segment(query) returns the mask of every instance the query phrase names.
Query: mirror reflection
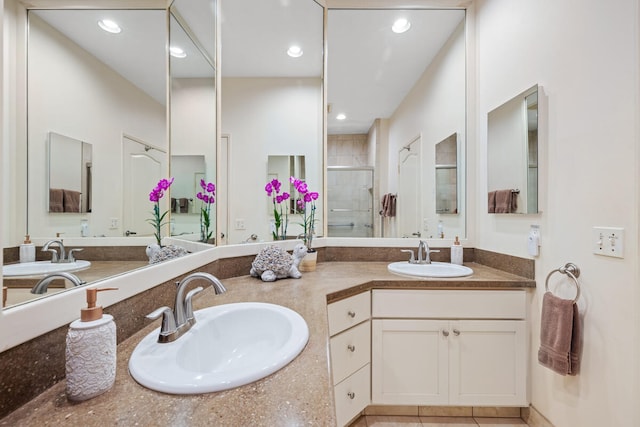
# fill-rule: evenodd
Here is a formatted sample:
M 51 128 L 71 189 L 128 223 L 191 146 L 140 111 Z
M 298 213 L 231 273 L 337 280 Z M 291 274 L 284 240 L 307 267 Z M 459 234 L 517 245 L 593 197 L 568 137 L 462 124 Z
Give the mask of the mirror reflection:
M 305 164 L 305 156 L 300 156 L 292 155 L 290 156 L 268 156 L 267 173 L 267 181 L 269 182 L 275 179 L 287 186 L 286 192 L 292 195 L 296 194 L 294 187 L 289 178 L 293 176 L 302 181 L 306 181 Z M 289 214 L 296 214 L 296 206 L 295 199 L 292 197 L 289 202 Z M 270 205 L 268 214 L 272 214 L 272 208 Z
M 464 202 L 466 117 L 465 10 L 427 9 L 401 10 L 329 9 L 327 19 L 327 86 L 328 96 L 327 135 L 328 181 L 336 167 L 372 169 L 371 202 L 365 201 L 358 208 L 342 207 L 341 217 L 334 224 L 329 211 L 329 234 L 337 236 L 353 235 L 350 224 L 367 228 L 371 237 L 434 237 L 439 223 L 443 225 L 445 237 L 466 236 Z M 457 135 L 456 159 L 441 164 L 436 158 L 437 144 L 452 135 Z M 340 199 L 344 189 L 329 182 L 328 201 Z M 403 29 L 393 25 L 399 18 L 409 23 Z M 371 209 L 374 215 L 362 218 L 363 210 Z M 366 196 L 368 184 L 361 184 L 362 194 Z M 349 208 L 354 215 L 346 215 Z
M 487 161 L 488 165 L 488 213 L 502 213 L 529 214 L 538 212 L 538 86 L 536 85 L 520 94 L 488 113 Z
M 49 160 L 48 164 L 49 174 L 49 187 L 48 212 L 65 213 L 80 213 L 91 212 L 92 151 L 91 144 L 66 136 L 49 131 Z
M 436 213 L 441 214 L 457 214 L 457 198 L 458 178 L 457 157 L 458 147 L 457 134 L 454 134 L 436 144 L 435 162 L 436 160 L 435 171 L 436 193 Z
M 171 188 L 170 232 L 175 238 L 211 243 L 215 243 L 215 202 L 210 202 L 209 196 L 216 196 L 205 191 L 207 201 L 202 200 L 203 190 L 200 182 L 215 184 L 216 176 L 216 91 L 213 41 L 215 36 L 210 27 L 202 24 L 215 22 L 215 2 L 211 0 L 177 0 L 171 5 L 170 34 L 170 134 L 171 146 L 170 169 L 175 181 Z
M 222 152 L 228 150 L 228 162 L 220 162 L 219 177 L 225 177 L 229 184 L 227 209 L 228 221 L 218 231 L 218 237 L 224 235 L 224 243 L 235 244 L 245 242 L 253 235 L 250 241 L 272 241 L 271 224 L 274 220 L 273 208 L 265 190 L 269 156 L 305 156 L 305 181 L 313 191 L 320 190 L 323 182 L 323 82 L 323 8 L 312 0 L 285 2 L 278 0 L 234 0 L 221 2 L 221 131 L 223 138 Z M 287 238 L 294 238 L 302 232 L 301 219 L 289 217 Z M 323 229 L 323 221 L 317 221 L 314 228 L 318 233 Z M 322 212 L 321 196 L 316 204 L 318 212 Z M 292 46 L 297 46 L 299 51 L 286 54 Z M 289 175 L 283 180 L 288 183 Z

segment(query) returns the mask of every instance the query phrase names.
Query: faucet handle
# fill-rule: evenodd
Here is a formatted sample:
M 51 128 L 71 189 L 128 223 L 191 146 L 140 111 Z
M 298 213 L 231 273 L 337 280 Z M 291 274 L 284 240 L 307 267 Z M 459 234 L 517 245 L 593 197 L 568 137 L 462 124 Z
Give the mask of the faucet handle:
M 173 312 L 170 307 L 164 306 L 155 310 L 151 313 L 146 316 L 149 319 L 153 320 L 158 319 L 162 314 L 162 324 L 159 339 L 161 342 L 162 337 L 174 333 L 177 329 L 176 320 Z
M 410 253 L 410 258 L 408 262 L 412 264 L 415 263 L 416 263 L 415 254 L 413 250 L 409 249 L 402 249 L 399 251 L 406 253 Z
M 74 248 L 69 250 L 67 257 L 68 262 L 75 262 L 76 260 L 73 254 L 76 252 L 82 251 L 85 249 L 81 248 Z
M 184 304 L 186 321 L 196 323 L 192 321 L 194 321 L 194 317 L 192 299 L 197 293 L 203 291 L 203 287 L 197 287 L 188 292 L 185 298 Z
M 52 254 L 51 263 L 57 263 L 59 262 L 58 253 L 56 249 L 42 249 L 42 252 L 49 252 Z

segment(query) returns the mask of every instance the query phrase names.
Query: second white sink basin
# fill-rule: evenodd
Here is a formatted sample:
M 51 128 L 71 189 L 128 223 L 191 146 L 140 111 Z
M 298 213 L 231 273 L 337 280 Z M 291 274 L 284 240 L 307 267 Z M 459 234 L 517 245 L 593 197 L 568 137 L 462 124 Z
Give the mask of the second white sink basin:
M 2 266 L 2 273 L 3 277 L 24 277 L 22 278 L 44 276 L 48 274 L 60 272 L 71 272 L 80 271 L 88 268 L 92 265 L 89 261 L 83 260 L 77 260 L 74 262 L 62 263 L 53 263 L 50 261 L 41 261 L 22 263 L 10 264 Z
M 433 262 L 430 264 L 413 264 L 406 262 L 396 262 L 388 265 L 388 270 L 393 273 L 417 277 L 438 277 L 442 278 L 459 277 L 467 276 L 473 274 L 473 270 L 470 268 L 465 266 L 454 264 L 438 262 Z
M 129 362 L 130 373 L 138 383 L 153 390 L 175 394 L 194 394 L 220 391 L 248 384 L 276 372 L 292 361 L 305 347 L 309 336 L 307 324 L 299 314 L 292 310 L 282 306 L 264 303 L 235 303 L 211 307 L 195 312 L 196 324 L 186 333 L 174 342 L 158 344 L 159 328 L 147 335 L 134 349 Z

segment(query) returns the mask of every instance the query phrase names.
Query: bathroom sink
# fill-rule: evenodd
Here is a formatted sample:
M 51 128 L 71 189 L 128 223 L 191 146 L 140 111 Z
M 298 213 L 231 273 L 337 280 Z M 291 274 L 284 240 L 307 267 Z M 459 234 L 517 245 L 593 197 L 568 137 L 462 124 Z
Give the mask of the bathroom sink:
M 442 278 L 467 276 L 473 274 L 473 270 L 468 267 L 460 265 L 440 262 L 433 262 L 430 264 L 413 264 L 406 262 L 396 262 L 388 265 L 388 270 L 392 273 L 417 277 L 437 277 Z
M 157 343 L 159 328 L 144 337 L 133 351 L 129 363 L 129 370 L 134 379 L 143 386 L 161 392 L 176 394 L 194 394 L 220 391 L 251 383 L 274 373 L 295 359 L 307 343 L 309 334 L 306 322 L 297 312 L 275 304 L 249 302 L 228 304 L 206 308 L 195 312 L 196 324 L 186 333 L 175 341 L 168 343 Z
M 90 261 L 82 260 L 76 260 L 75 262 L 63 263 L 53 263 L 50 261 L 41 261 L 22 263 L 10 264 L 2 266 L 2 273 L 3 277 L 23 277 L 23 278 L 32 276 L 36 277 L 40 276 L 44 276 L 51 273 L 64 272 L 73 272 L 88 269 L 91 265 Z

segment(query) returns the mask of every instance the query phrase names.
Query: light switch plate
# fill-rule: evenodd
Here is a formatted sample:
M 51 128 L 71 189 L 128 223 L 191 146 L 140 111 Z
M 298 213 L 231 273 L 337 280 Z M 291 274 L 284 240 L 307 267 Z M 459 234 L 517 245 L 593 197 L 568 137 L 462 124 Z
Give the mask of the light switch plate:
M 620 258 L 623 258 L 624 240 L 624 229 L 617 227 L 593 227 L 592 237 L 593 247 L 593 252 L 598 255 Z

